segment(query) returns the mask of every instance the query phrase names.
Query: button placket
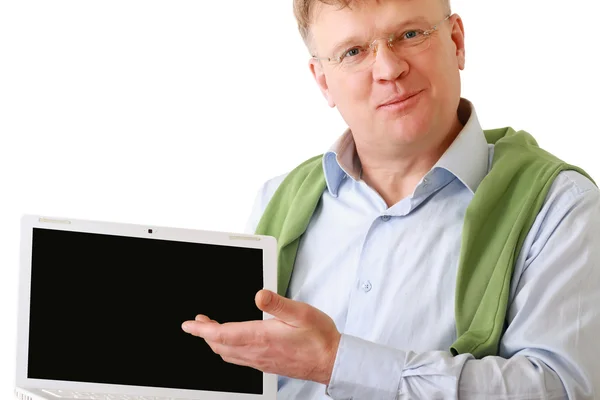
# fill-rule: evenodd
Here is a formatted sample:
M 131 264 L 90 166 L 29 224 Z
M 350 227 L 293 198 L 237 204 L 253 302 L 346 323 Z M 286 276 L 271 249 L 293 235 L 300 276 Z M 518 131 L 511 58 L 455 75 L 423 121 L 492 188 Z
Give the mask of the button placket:
M 366 293 L 372 290 L 372 286 L 371 282 L 365 279 L 366 266 L 370 264 L 369 256 L 369 252 L 373 251 L 369 243 L 375 230 L 379 229 L 376 218 L 371 225 L 363 240 L 356 270 L 356 278 L 354 281 L 354 286 L 349 297 L 346 318 L 343 328 L 346 334 L 360 334 L 363 327 L 364 327 L 360 321 L 364 321 L 363 312 L 364 308 L 369 305 L 365 301 Z

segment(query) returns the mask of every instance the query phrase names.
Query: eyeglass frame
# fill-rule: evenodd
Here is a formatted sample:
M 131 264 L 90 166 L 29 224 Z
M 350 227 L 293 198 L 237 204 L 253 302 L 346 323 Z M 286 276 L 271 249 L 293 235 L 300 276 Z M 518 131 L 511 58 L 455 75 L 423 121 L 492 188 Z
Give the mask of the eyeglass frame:
M 421 33 L 425 36 L 425 40 L 430 40 L 433 33 L 437 31 L 439 26 L 449 19 L 450 19 L 453 14 L 448 14 L 444 19 L 439 22 L 435 24 L 430 28 Z M 344 57 L 346 57 L 343 54 L 337 57 L 318 57 L 312 54 L 310 58 L 320 61 L 335 62 L 338 66 Z M 390 49 L 393 42 L 396 38 L 393 32 L 385 41 Z M 369 51 L 373 51 L 374 45 L 376 42 L 385 38 L 377 38 L 370 42 L 368 46 Z M 351 48 L 345 51 L 347 52 L 353 48 Z

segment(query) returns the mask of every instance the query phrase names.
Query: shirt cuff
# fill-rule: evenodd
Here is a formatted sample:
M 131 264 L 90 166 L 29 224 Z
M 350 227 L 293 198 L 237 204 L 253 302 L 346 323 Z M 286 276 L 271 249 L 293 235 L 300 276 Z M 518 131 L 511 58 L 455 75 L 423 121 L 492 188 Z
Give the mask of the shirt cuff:
M 405 364 L 406 354 L 402 351 L 386 346 L 378 344 L 350 335 L 342 334 L 329 385 L 326 390 L 327 395 L 334 399 L 348 399 L 359 400 L 364 399 L 393 400 L 397 397 L 402 376 L 402 372 Z

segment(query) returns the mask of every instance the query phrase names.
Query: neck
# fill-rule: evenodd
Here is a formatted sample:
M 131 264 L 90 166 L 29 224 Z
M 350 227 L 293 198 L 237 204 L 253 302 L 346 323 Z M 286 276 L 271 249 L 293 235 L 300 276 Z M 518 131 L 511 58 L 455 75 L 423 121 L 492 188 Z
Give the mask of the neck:
M 356 150 L 362 166 L 361 176 L 364 181 L 381 195 L 389 208 L 413 193 L 418 183 L 437 162 L 452 143 L 463 127 L 457 117 L 451 127 L 438 141 L 429 143 L 418 148 L 414 146 L 409 149 L 405 145 L 397 149 L 387 147 L 383 149 L 365 148 L 356 142 Z

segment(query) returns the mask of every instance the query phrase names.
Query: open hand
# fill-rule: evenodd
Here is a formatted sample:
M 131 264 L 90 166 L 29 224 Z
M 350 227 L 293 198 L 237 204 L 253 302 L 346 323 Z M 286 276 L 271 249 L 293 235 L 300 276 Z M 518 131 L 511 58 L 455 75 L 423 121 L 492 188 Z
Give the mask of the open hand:
M 203 338 L 215 353 L 219 354 L 225 362 L 252 367 L 261 371 L 303 380 L 309 380 L 327 385 L 329 383 L 341 335 L 330 317 L 319 310 L 305 303 L 294 301 L 267 290 L 262 290 L 257 293 L 255 300 L 257 307 L 275 318 L 256 321 L 226 323 L 221 324 L 204 315 L 197 315 L 194 321 L 183 322 L 182 329 L 187 333 Z

